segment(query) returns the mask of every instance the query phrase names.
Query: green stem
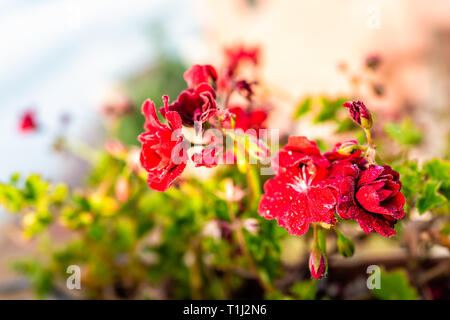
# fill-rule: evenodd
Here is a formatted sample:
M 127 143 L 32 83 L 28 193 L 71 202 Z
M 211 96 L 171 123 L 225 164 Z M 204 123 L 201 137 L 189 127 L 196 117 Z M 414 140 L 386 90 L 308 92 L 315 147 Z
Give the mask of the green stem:
M 261 185 L 260 178 L 258 174 L 257 169 L 258 167 L 254 165 L 248 165 L 247 175 L 247 179 L 249 187 L 251 191 L 251 197 L 250 201 L 251 205 L 250 204 L 251 211 L 255 211 L 257 209 L 261 195 Z

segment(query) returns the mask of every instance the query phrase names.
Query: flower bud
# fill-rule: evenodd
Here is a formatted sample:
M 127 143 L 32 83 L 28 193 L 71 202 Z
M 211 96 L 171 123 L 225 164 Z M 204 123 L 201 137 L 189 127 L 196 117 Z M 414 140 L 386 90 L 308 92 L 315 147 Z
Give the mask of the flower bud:
M 117 181 L 115 187 L 115 194 L 118 201 L 124 203 L 122 202 L 126 202 L 129 198 L 130 191 L 129 184 L 128 180 L 126 178 L 122 177 L 120 177 Z
M 344 108 L 348 108 L 352 120 L 365 129 L 370 129 L 372 126 L 372 118 L 370 112 L 366 107 L 363 102 L 359 101 L 354 101 L 350 102 L 347 102 L 343 104 Z
M 359 147 L 356 141 L 346 141 L 341 144 L 337 150 L 338 153 L 345 156 L 349 156 L 351 155 L 358 150 L 359 150 Z
M 345 257 L 352 257 L 354 253 L 355 248 L 353 243 L 350 239 L 346 237 L 340 232 L 338 232 L 337 247 L 340 254 Z
M 248 219 L 243 220 L 243 227 L 249 232 L 253 234 L 257 234 L 259 230 L 259 224 L 257 219 L 252 218 L 248 218 Z
M 310 255 L 309 262 L 309 267 L 311 274 L 312 277 L 316 279 L 320 279 L 324 277 L 326 273 L 327 265 L 326 258 L 319 248 L 315 247 L 312 251 Z
M 382 61 L 382 60 L 381 56 L 375 53 L 376 54 L 371 54 L 367 56 L 366 55 L 365 62 L 366 67 L 374 71 L 377 70 L 380 65 Z

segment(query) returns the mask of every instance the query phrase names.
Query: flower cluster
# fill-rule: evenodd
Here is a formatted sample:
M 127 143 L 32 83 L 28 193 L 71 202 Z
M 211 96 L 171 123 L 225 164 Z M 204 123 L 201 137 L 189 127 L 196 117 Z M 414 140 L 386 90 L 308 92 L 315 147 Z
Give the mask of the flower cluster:
M 384 236 L 389 237 L 395 234 L 394 226 L 398 220 L 404 217 L 404 211 L 405 199 L 401 192 L 401 183 L 399 179 L 399 174 L 388 166 L 381 166 L 368 163 L 362 153 L 364 146 L 359 146 L 355 140 L 337 144 L 332 151 L 321 153 L 314 141 L 310 141 L 305 137 L 291 136 L 287 145 L 280 150 L 273 160 L 272 167 L 276 176 L 265 183 L 263 196 L 259 206 L 259 214 L 268 219 L 274 219 L 290 233 L 296 235 L 306 234 L 311 223 L 317 223 L 323 226 L 330 226 L 336 224 L 336 215 L 342 219 L 351 219 L 357 221 L 365 233 L 376 232 Z M 348 102 L 344 106 L 356 104 Z M 357 101 L 356 105 L 363 104 Z
M 139 140 L 142 144 L 140 159 L 141 165 L 148 173 L 148 183 L 151 188 L 160 191 L 166 191 L 184 170 L 188 161 L 192 160 L 196 166 L 213 167 L 219 163 L 220 156 L 224 157 L 227 152 L 221 155 L 217 146 L 223 142 L 213 137 L 204 145 L 202 150 L 189 157 L 186 150 L 192 145 L 183 135 L 182 127 L 195 127 L 197 133 L 203 130 L 203 124 L 207 122 L 209 127 L 220 129 L 241 129 L 245 131 L 250 129 L 257 130 L 264 128 L 268 112 L 263 109 L 253 108 L 253 93 L 252 86 L 257 82 L 235 79 L 238 75 L 238 68 L 243 62 L 248 60 L 255 64 L 258 60 L 259 51 L 255 49 L 247 49 L 240 47 L 226 50 L 227 62 L 220 78 L 215 68 L 210 65 L 195 65 L 185 72 L 183 76 L 188 88 L 182 91 L 174 102 L 170 103 L 168 95 L 163 97 L 164 106 L 159 109 L 159 113 L 167 121 L 168 125 L 160 123 L 154 102 L 150 100 L 145 101 L 142 107 L 142 112 L 146 119 L 145 127 L 146 131 L 139 136 Z M 247 107 L 235 105 L 229 106 L 229 99 L 233 91 L 245 96 L 252 105 Z M 219 101 L 223 101 L 223 105 L 219 106 Z M 227 84 L 221 87 L 220 83 Z M 251 136 L 257 136 L 257 132 Z

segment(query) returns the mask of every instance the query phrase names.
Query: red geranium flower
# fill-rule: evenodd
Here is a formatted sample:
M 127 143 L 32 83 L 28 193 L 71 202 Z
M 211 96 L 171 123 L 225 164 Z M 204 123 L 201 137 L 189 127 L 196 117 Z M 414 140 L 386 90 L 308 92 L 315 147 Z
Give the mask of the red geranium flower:
M 217 78 L 217 73 L 213 66 L 209 65 L 200 65 L 196 64 L 186 71 L 183 76 L 188 85 L 189 88 L 194 88 L 203 83 L 210 83 L 210 81 L 216 82 Z
M 277 219 L 279 225 L 284 227 L 290 234 L 301 235 L 307 232 L 310 223 L 319 222 L 331 225 L 335 225 L 334 213 L 338 195 L 336 191 L 328 186 L 325 179 L 328 174 L 330 164 L 326 158 L 321 155 L 316 143 L 304 137 L 290 137 L 288 145 L 279 151 L 275 159 L 276 164 L 274 169 L 277 174 L 274 178 L 267 181 L 264 186 L 264 194 L 259 205 L 258 213 L 268 219 Z
M 239 106 L 229 107 L 228 110 L 229 112 L 234 115 L 234 119 L 235 129 L 241 129 L 246 132 L 249 129 L 253 129 L 257 132 L 258 130 L 266 128 L 264 124 L 268 116 L 267 112 L 262 109 L 254 109 L 248 111 Z M 227 119 L 223 123 L 224 128 L 231 128 L 231 120 Z
M 24 133 L 31 132 L 35 131 L 37 128 L 37 123 L 35 118 L 36 116 L 34 111 L 30 110 L 27 110 L 21 117 L 19 121 L 19 130 Z
M 312 160 L 316 167 L 320 169 L 318 173 L 321 178 L 325 177 L 327 173 L 327 170 L 321 170 L 330 166 L 329 162 L 321 153 L 317 146 L 316 142 L 308 140 L 305 136 L 291 136 L 288 140 L 288 144 L 279 151 L 272 161 L 272 167 L 275 173 L 278 173 L 280 167 L 283 168 L 298 166 L 301 164 L 307 164 Z
M 336 182 L 335 186 L 339 191 L 340 195 L 336 209 L 340 217 L 344 219 L 353 219 L 357 221 L 365 233 L 376 232 L 384 236 L 389 237 L 395 234 L 394 226 L 398 220 L 404 217 L 405 213 L 404 211 L 405 199 L 401 192 L 401 183 L 399 180 L 399 174 L 388 166 L 384 166 L 372 165 L 367 168 L 363 169 L 347 161 L 342 161 L 334 164 L 330 177 L 334 177 Z
M 201 83 L 199 86 L 182 91 L 177 100 L 166 108 L 166 107 L 160 109 L 161 114 L 166 117 L 166 111 L 176 111 L 181 117 L 183 124 L 187 126 L 193 126 L 194 122 L 198 121 L 203 123 L 216 114 L 217 110 L 215 99 L 216 96 L 215 91 L 208 83 Z
M 182 123 L 180 115 L 177 112 L 165 110 L 165 116 L 169 125 L 162 124 L 158 119 L 154 103 L 150 100 L 146 100 L 142 107 L 142 112 L 146 119 L 144 128 L 148 131 L 141 134 L 138 139 L 142 143 L 142 147 L 140 155 L 140 161 L 142 166 L 148 173 L 148 183 L 151 188 L 160 191 L 164 191 L 168 189 L 176 178 L 182 173 L 186 166 L 187 158 L 183 142 L 185 141 L 181 133 Z M 163 96 L 164 108 L 168 109 L 168 96 Z

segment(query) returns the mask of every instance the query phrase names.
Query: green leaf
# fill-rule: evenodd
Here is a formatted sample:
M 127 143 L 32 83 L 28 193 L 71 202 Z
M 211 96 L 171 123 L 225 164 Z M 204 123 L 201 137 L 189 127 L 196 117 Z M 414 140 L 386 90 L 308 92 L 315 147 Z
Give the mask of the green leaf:
M 335 118 L 337 112 L 348 99 L 346 98 L 329 99 L 325 97 L 321 97 L 320 102 L 321 100 L 322 107 L 319 113 L 314 120 L 314 123 L 320 123 L 326 121 L 331 120 Z
M 439 207 L 447 201 L 445 197 L 438 193 L 439 185 L 440 187 L 440 182 L 432 180 L 426 181 L 423 194 L 418 198 L 417 203 L 417 207 L 420 214 L 424 213 L 428 210 Z
M 317 288 L 317 279 L 313 279 L 309 281 L 304 281 L 298 282 L 293 285 L 290 290 L 293 295 L 296 299 L 303 300 L 313 300 L 316 298 Z
M 312 103 L 312 99 L 311 97 L 307 97 L 299 104 L 294 115 L 294 118 L 297 119 L 309 112 L 311 108 Z
M 381 269 L 380 280 L 380 289 L 373 289 L 372 292 L 375 297 L 379 299 L 388 300 L 413 300 L 417 299 L 417 293 L 416 289 L 412 287 L 409 283 L 406 273 L 402 270 L 398 270 L 390 272 L 385 271 Z
M 422 135 L 420 130 L 416 127 L 410 119 L 405 119 L 401 124 L 389 123 L 385 124 L 385 132 L 394 140 L 400 144 L 406 146 L 412 146 L 416 145 L 420 143 L 422 139 Z
M 408 161 L 401 165 L 395 166 L 394 169 L 398 171 L 400 175 L 400 179 L 402 182 L 402 192 L 407 199 L 409 203 L 412 203 L 413 198 L 417 195 L 420 194 L 424 184 L 423 181 L 423 174 L 419 168 L 417 162 L 413 161 Z
M 430 177 L 434 180 L 442 182 L 439 189 L 439 192 L 449 200 L 450 198 L 450 161 L 447 161 L 435 158 L 425 163 L 423 167 L 423 171 Z

